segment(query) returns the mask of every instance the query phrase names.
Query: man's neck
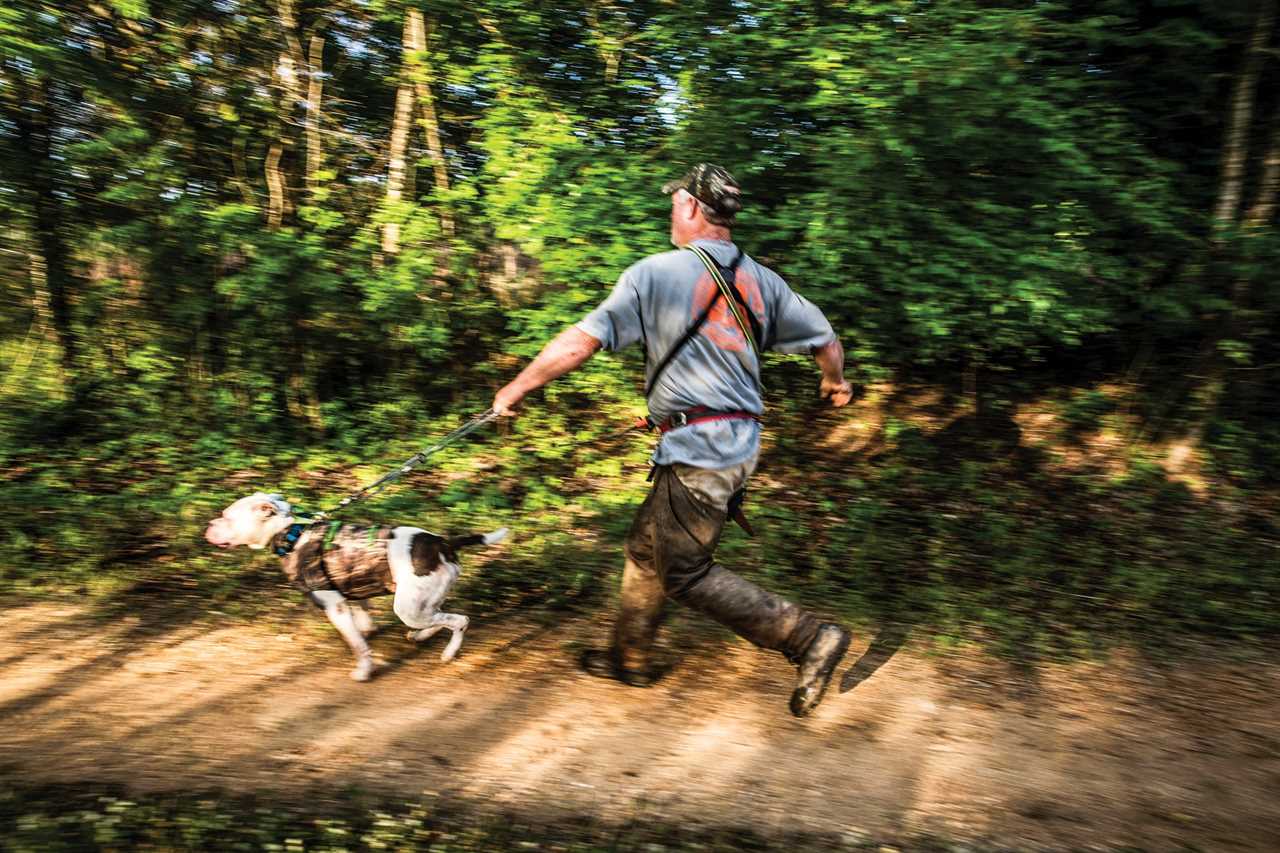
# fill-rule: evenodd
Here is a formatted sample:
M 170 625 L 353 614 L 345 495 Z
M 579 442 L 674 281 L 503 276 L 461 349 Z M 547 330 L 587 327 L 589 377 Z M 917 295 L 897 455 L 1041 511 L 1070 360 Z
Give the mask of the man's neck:
M 723 226 L 713 225 L 707 225 L 690 236 L 686 243 L 691 243 L 697 240 L 711 240 L 731 242 L 731 233 L 729 228 Z

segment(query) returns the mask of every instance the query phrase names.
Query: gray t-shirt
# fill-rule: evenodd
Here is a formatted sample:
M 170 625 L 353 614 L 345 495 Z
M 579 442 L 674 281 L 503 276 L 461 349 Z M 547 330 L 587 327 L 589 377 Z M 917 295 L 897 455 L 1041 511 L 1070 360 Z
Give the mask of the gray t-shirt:
M 649 256 L 624 271 L 610 296 L 576 326 L 612 352 L 640 342 L 646 350 L 646 386 L 659 363 L 719 291 L 698 257 L 685 249 Z M 718 300 L 700 331 L 669 364 L 649 396 L 649 412 L 656 422 L 699 405 L 714 410 L 762 413 L 759 361 L 722 297 Z M 777 273 L 744 256 L 736 271 L 736 285 L 762 326 L 766 348 L 785 353 L 806 354 L 836 338 L 831 326 L 818 308 L 791 290 Z M 659 465 L 679 463 L 706 468 L 724 468 L 745 463 L 758 453 L 760 429 L 755 420 L 740 419 L 703 422 L 668 432 L 661 438 L 652 460 Z M 727 267 L 736 255 L 736 247 L 728 241 L 699 240 L 694 242 Z

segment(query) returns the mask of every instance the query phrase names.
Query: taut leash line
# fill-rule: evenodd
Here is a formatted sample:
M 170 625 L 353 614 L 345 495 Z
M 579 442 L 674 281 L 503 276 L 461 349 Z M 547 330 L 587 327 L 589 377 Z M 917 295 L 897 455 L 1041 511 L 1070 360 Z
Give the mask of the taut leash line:
M 311 515 L 310 518 L 315 521 L 323 520 L 353 503 L 378 493 L 388 485 L 411 471 L 429 457 L 496 419 L 498 415 L 492 408 L 480 415 L 476 416 L 444 437 L 434 444 L 416 453 L 394 470 L 343 499 L 331 509 Z

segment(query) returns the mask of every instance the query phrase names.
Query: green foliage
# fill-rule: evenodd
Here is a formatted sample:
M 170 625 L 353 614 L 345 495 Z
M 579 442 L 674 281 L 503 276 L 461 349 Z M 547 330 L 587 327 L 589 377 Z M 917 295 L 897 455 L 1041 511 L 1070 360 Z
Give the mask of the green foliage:
M 832 316 L 861 378 L 915 377 L 925 370 L 981 408 L 1051 385 L 1074 450 L 1122 411 L 1144 418 L 1143 438 L 1192 435 L 1209 458 L 1214 500 L 1183 494 L 1152 472 L 1124 481 L 1008 461 L 975 438 L 956 452 L 900 420 L 881 431 L 885 453 L 857 469 L 812 455 L 811 380 L 771 363 L 774 485 L 759 487 L 760 541 L 726 540 L 725 558 L 853 617 L 890 611 L 962 632 L 978 623 L 1015 638 L 1157 624 L 1246 635 L 1277 627 L 1264 498 L 1280 471 L 1276 218 L 1216 229 L 1213 221 L 1229 92 L 1250 22 L 1247 4 L 1177 0 L 1153 3 L 794 2 L 448 3 L 427 7 L 427 49 L 405 55 L 400 37 L 410 6 L 400 3 L 16 2 L 0 8 L 0 298 L 15 308 L 0 315 L 0 492 L 8 508 L 0 566 L 11 589 L 107 587 L 187 565 L 227 598 L 247 571 L 240 556 L 206 554 L 196 536 L 203 519 L 241 492 L 269 486 L 314 507 L 331 501 L 476 410 L 550 337 L 597 304 L 628 264 L 667 246 L 666 200 L 656 188 L 698 158 L 726 163 L 746 187 L 738 239 Z M 642 408 L 636 354 L 599 357 L 551 388 L 502 434 L 443 454 L 434 470 L 362 511 L 459 531 L 512 522 L 521 530 L 500 565 L 470 581 L 466 594 L 494 606 L 600 597 L 631 507 L 643 492 L 644 442 L 609 436 Z M 404 144 L 408 175 L 399 198 L 388 192 L 395 103 L 411 83 L 431 94 L 436 127 L 418 102 Z M 1273 58 L 1264 64 L 1244 174 L 1261 183 L 1264 130 L 1275 118 Z M 1085 375 L 1121 375 L 1130 401 L 1077 389 Z M 1141 470 L 1155 451 L 1136 446 L 1125 470 Z M 388 224 L 400 227 L 395 250 L 383 249 Z
M 1077 394 L 1065 408 L 1062 414 L 1063 419 L 1070 430 L 1078 432 L 1097 427 L 1102 417 L 1115 409 L 1115 402 L 1106 394 L 1095 389 L 1084 393 Z
M 471 853 L 497 850 L 546 849 L 578 853 L 625 853 L 629 851 L 705 851 L 711 853 L 772 850 L 779 844 L 798 851 L 830 849 L 832 843 L 851 850 L 875 850 L 880 846 L 870 838 L 856 841 L 826 837 L 762 838 L 749 830 L 697 828 L 659 824 L 647 816 L 617 826 L 581 820 L 547 823 L 494 812 L 463 812 L 430 799 L 395 801 L 356 790 L 314 792 L 305 805 L 279 797 L 250 799 L 213 792 L 176 796 L 130 796 L 89 789 L 22 789 L 0 792 L 0 833 L 13 853 L 56 853 L 87 850 L 145 850 L 308 851 L 328 853 L 357 850 L 428 850 L 438 853 Z M 918 839 L 912 849 L 936 851 L 951 849 L 940 841 Z

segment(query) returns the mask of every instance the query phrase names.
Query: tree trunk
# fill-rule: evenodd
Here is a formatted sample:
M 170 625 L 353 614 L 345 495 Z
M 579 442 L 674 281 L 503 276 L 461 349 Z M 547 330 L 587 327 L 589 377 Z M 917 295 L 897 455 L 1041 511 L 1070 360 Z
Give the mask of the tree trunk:
M 1244 203 L 1243 176 L 1247 170 L 1248 152 L 1247 138 L 1253 115 L 1252 104 L 1263 58 L 1267 52 L 1276 15 L 1276 0 L 1261 0 L 1241 77 L 1249 87 L 1248 101 L 1241 101 L 1238 94 L 1232 105 L 1232 118 L 1227 145 L 1237 145 L 1239 162 L 1234 172 L 1234 188 L 1231 201 L 1237 207 L 1231 210 L 1232 224 L 1242 226 L 1242 237 L 1251 238 L 1269 222 L 1275 207 L 1277 186 L 1280 181 L 1280 116 L 1273 118 L 1270 135 L 1261 159 L 1257 190 L 1241 221 L 1237 222 L 1238 207 Z M 1238 339 L 1244 335 L 1252 281 L 1247 275 L 1237 274 L 1231 290 L 1231 308 L 1225 327 L 1224 336 Z M 1246 137 L 1243 142 L 1234 138 L 1238 133 Z
M 308 75 L 307 110 L 305 124 L 307 155 L 305 171 L 305 183 L 308 191 L 313 193 L 318 186 L 317 173 L 322 169 L 324 153 L 321 132 L 323 85 L 323 52 L 325 41 L 322 36 L 315 34 L 310 37 L 307 63 Z
M 28 246 L 26 253 L 28 279 L 31 285 L 31 323 L 21 345 L 15 352 L 11 361 L 0 382 L 0 394 L 6 394 L 13 388 L 25 381 L 27 372 L 36 355 L 50 336 L 52 329 L 50 318 L 49 296 L 46 284 L 44 262 L 42 257 L 36 249 L 31 235 L 23 234 L 21 241 Z
M 420 12 L 410 10 L 406 14 L 402 37 L 402 64 L 393 120 L 388 163 L 388 176 L 385 200 L 389 206 L 399 202 L 403 196 L 407 174 L 412 168 L 407 159 L 407 151 L 412 122 L 415 92 L 412 70 L 412 55 L 416 45 L 425 38 L 421 33 L 422 17 Z M 388 222 L 384 224 L 381 247 L 384 254 L 393 255 L 399 251 L 400 226 L 398 222 Z
M 280 52 L 273 72 L 274 84 L 278 91 L 278 103 L 274 137 L 270 145 L 264 165 L 268 194 L 268 224 L 273 229 L 281 226 L 285 214 L 291 209 L 284 170 L 282 164 L 285 152 L 293 146 L 294 138 L 290 130 L 295 112 L 302 98 L 301 85 L 299 76 L 306 65 L 296 33 L 297 24 L 292 0 L 277 0 L 277 13 L 285 46 Z
M 258 203 L 256 192 L 250 185 L 246 163 L 246 142 L 242 136 L 238 136 L 233 142 L 232 153 L 233 181 L 240 193 L 243 202 L 250 207 L 256 207 Z
M 605 83 L 615 83 L 618 77 L 625 39 L 607 31 L 599 13 L 601 9 L 611 14 L 617 11 L 613 3 L 589 4 L 587 10 L 588 25 L 592 35 L 592 43 L 598 57 L 605 67 Z
M 1278 191 L 1280 191 L 1280 109 L 1273 118 L 1270 136 L 1266 151 L 1263 157 L 1258 192 L 1245 217 L 1245 227 L 1249 231 L 1265 227 L 1270 223 L 1275 211 Z
M 58 195 L 52 147 L 53 125 L 50 84 L 46 79 L 30 97 L 40 108 L 34 111 L 16 110 L 11 114 L 29 161 L 29 184 L 36 239 L 42 261 L 44 292 L 37 295 L 47 298 L 48 309 L 60 349 L 61 361 L 67 380 L 72 381 L 78 373 L 78 343 L 73 326 L 70 295 L 73 279 L 69 263 L 69 253 L 63 239 L 63 205 Z
M 1246 240 L 1255 237 L 1270 221 L 1275 209 L 1277 189 L 1280 184 L 1280 116 L 1273 123 L 1272 133 L 1261 165 L 1262 169 L 1257 193 L 1242 222 L 1242 235 Z M 1232 286 L 1230 314 L 1226 326 L 1225 337 L 1238 338 L 1246 331 L 1246 313 L 1249 309 L 1252 282 L 1248 275 L 1238 274 Z
M 285 192 L 285 185 L 281 163 L 285 145 L 284 141 L 276 140 L 271 145 L 266 156 L 264 166 L 268 195 L 268 207 L 267 214 L 268 226 L 273 230 L 279 228 L 282 223 L 286 203 Z
M 1214 213 L 1214 242 L 1220 245 L 1225 232 L 1237 224 L 1248 157 L 1248 137 L 1253 115 L 1253 107 L 1263 55 L 1267 49 L 1275 18 L 1276 0 L 1261 0 L 1241 69 L 1236 78 L 1231 99 L 1223 148 L 1223 156 L 1218 197 Z
M 1235 81 L 1227 114 L 1219 192 L 1214 211 L 1211 247 L 1222 261 L 1239 261 L 1241 247 L 1228 245 L 1227 237 L 1241 225 L 1241 208 L 1244 203 L 1244 186 L 1249 160 L 1249 136 L 1254 120 L 1254 106 L 1261 67 L 1268 49 L 1275 20 L 1277 0 L 1260 0 L 1243 60 Z M 1201 378 L 1199 388 L 1193 393 L 1191 404 L 1197 421 L 1189 441 L 1194 446 L 1202 443 L 1228 392 L 1227 358 L 1222 344 L 1247 338 L 1245 326 L 1250 293 L 1250 280 L 1237 272 L 1230 287 L 1230 304 L 1207 341 L 1195 373 Z M 1267 181 L 1275 182 L 1266 162 L 1259 192 L 1247 214 L 1248 220 L 1268 209 Z
M 440 128 L 431 86 L 431 75 L 423 60 L 427 49 L 426 28 L 421 11 L 412 8 L 407 14 L 416 20 L 412 28 L 415 58 L 412 66 L 414 74 L 416 95 L 422 111 L 422 123 L 430 159 L 432 163 L 435 187 L 442 197 L 441 218 L 442 229 L 446 235 L 452 237 L 454 233 L 454 225 L 451 214 L 443 204 L 443 194 L 447 192 L 450 185 L 447 166 L 440 135 Z

